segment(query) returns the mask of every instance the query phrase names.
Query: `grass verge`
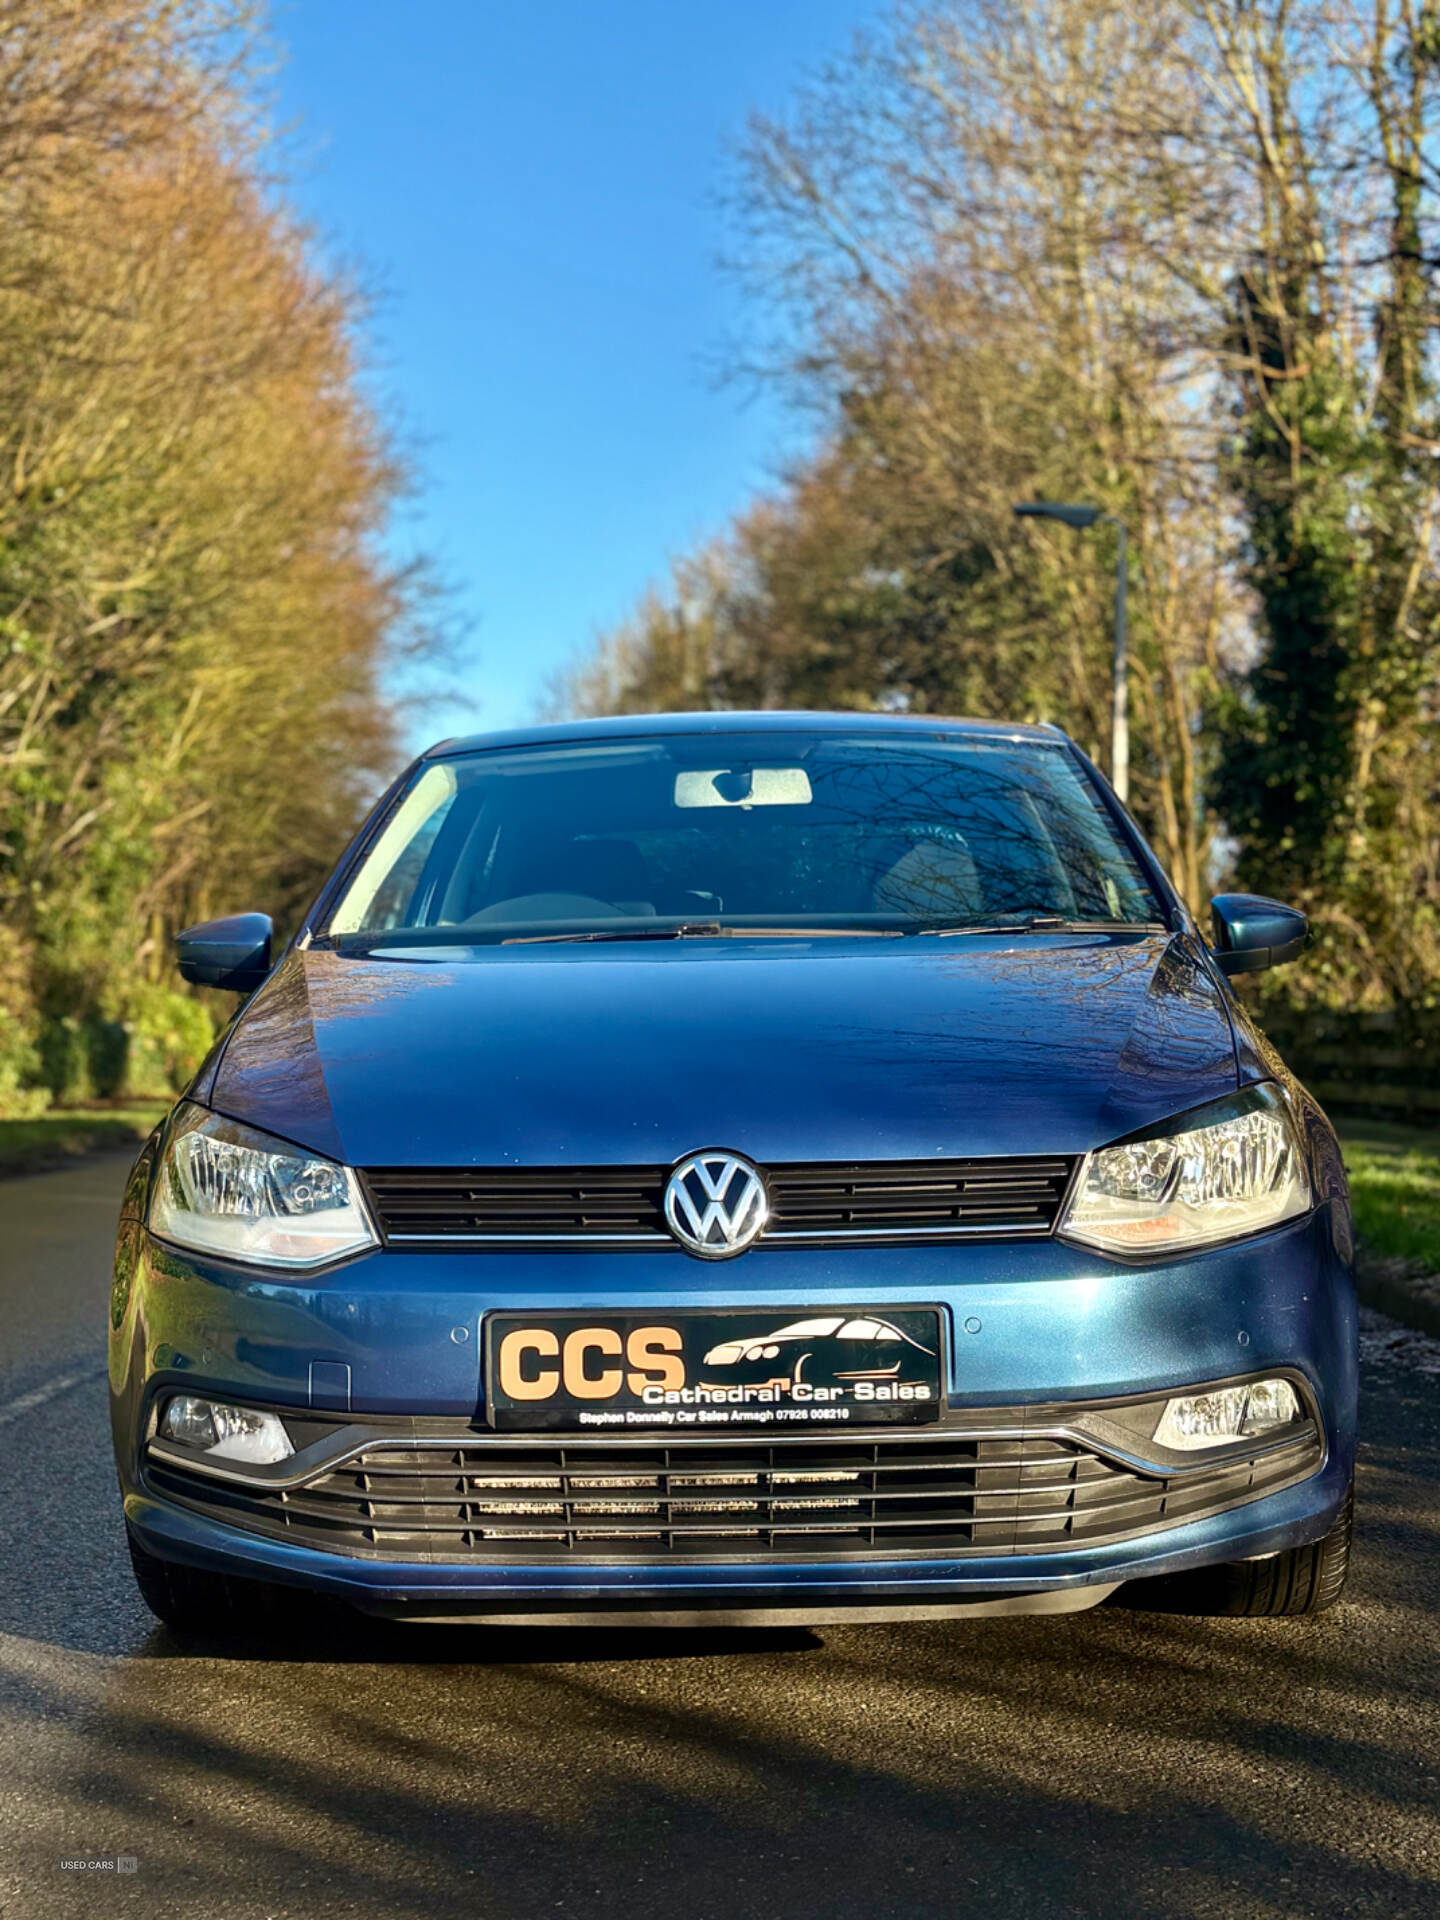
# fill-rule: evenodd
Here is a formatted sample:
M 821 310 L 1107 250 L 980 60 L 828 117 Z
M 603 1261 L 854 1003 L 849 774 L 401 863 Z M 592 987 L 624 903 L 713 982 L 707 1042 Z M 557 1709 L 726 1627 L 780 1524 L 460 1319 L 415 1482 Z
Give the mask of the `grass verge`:
M 0 1177 L 49 1170 L 80 1156 L 105 1148 L 138 1147 L 167 1110 L 167 1102 L 153 1102 L 120 1107 L 54 1110 L 30 1119 L 0 1119 Z
M 1440 1135 L 1389 1123 L 1341 1120 L 1336 1125 L 1344 1148 L 1357 1234 L 1373 1255 L 1410 1262 L 1430 1274 L 1440 1273 Z

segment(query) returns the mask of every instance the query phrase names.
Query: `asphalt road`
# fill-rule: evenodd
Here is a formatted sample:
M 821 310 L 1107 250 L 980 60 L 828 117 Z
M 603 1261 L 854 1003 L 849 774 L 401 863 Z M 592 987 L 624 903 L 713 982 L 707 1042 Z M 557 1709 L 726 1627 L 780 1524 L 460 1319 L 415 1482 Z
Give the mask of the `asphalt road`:
M 1385 1916 L 1440 1915 L 1440 1345 L 1372 1318 L 1367 1333 L 1358 1562 L 1346 1605 L 1315 1623 L 1193 1621 L 1108 1608 L 1074 1618 L 741 1634 L 524 1634 L 325 1622 L 283 1646 L 189 1648 L 153 1623 L 131 1587 L 108 1452 L 101 1356 L 107 1264 L 124 1163 L 109 1160 L 0 1187 L 0 1909 L 27 1920 L 74 1914 L 250 1916 L 678 1916 L 680 1920 L 901 1916 Z M 135 1857 L 135 1873 L 62 1871 L 61 1860 Z

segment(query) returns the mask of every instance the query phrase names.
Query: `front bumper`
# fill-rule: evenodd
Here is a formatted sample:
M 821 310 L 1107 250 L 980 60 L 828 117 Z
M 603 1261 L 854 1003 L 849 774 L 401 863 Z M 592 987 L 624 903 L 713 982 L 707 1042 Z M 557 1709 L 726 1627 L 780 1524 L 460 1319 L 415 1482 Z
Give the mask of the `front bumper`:
M 373 1254 L 313 1280 L 278 1279 L 183 1257 L 127 1227 L 112 1302 L 111 1381 L 117 1455 L 128 1523 L 149 1552 L 202 1567 L 318 1589 L 366 1608 L 413 1617 L 699 1618 L 868 1617 L 872 1611 L 1058 1610 L 1091 1603 L 1124 1581 L 1280 1551 L 1326 1533 L 1342 1506 L 1353 1468 L 1355 1408 L 1354 1293 L 1325 1208 L 1305 1220 L 1247 1244 L 1142 1269 L 1050 1241 L 850 1250 L 767 1250 L 717 1271 L 678 1254 Z M 616 1556 L 599 1547 L 569 1559 L 440 1561 L 426 1554 L 328 1551 L 232 1523 L 158 1490 L 141 1459 L 154 1399 L 174 1386 L 283 1408 L 331 1427 L 401 1414 L 480 1438 L 480 1320 L 492 1308 L 869 1305 L 937 1301 L 949 1325 L 947 1413 L 932 1437 L 1055 1417 L 1055 1410 L 1276 1371 L 1296 1379 L 1316 1416 L 1321 1446 L 1300 1480 L 1203 1514 L 1120 1538 L 1028 1549 L 1022 1528 L 991 1552 L 983 1534 L 963 1551 L 833 1553 L 829 1550 Z
M 458 1568 L 379 1561 L 356 1562 L 246 1534 L 136 1492 L 125 1497 L 126 1518 L 140 1543 L 153 1554 L 204 1569 L 311 1589 L 370 1612 L 417 1620 L 464 1618 L 518 1624 L 588 1620 L 595 1624 L 769 1623 L 801 1616 L 807 1621 L 1080 1610 L 1103 1599 L 1124 1581 L 1177 1573 L 1216 1562 L 1265 1556 L 1313 1540 L 1329 1530 L 1342 1509 L 1349 1477 L 1332 1458 L 1314 1479 L 1248 1507 L 1118 1546 L 990 1560 L 751 1562 L 739 1564 Z

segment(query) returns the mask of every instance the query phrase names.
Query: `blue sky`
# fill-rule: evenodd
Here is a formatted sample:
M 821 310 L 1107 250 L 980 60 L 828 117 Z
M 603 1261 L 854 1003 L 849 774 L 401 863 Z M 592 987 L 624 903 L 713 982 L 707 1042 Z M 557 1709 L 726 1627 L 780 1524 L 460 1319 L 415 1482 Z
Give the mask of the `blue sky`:
M 447 584 L 464 643 L 447 676 L 474 705 L 434 704 L 409 729 L 415 742 L 529 719 L 548 675 L 622 614 L 671 557 L 716 528 L 771 476 L 802 430 L 776 398 L 715 385 L 715 367 L 743 319 L 738 293 L 716 264 L 725 236 L 714 200 L 726 177 L 725 146 L 752 108 L 781 109 L 804 74 L 841 52 L 877 8 L 858 0 L 463 0 L 291 0 L 273 19 L 287 62 L 277 80 L 277 117 L 295 123 L 292 197 L 332 251 L 382 294 L 373 334 L 381 391 L 417 455 L 423 491 L 394 531 L 397 553 L 428 552 Z

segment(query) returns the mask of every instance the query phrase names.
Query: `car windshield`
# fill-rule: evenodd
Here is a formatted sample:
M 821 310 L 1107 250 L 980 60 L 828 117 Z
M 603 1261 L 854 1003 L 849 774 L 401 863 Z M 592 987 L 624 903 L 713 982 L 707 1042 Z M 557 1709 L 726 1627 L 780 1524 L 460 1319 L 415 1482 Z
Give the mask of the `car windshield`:
M 485 750 L 423 765 L 352 878 L 325 930 L 340 946 L 559 938 L 633 939 L 747 931 L 893 934 L 1059 924 L 1154 924 L 1164 913 L 1083 765 L 1063 743 L 939 734 L 727 731 Z

